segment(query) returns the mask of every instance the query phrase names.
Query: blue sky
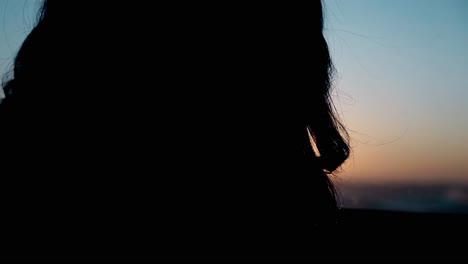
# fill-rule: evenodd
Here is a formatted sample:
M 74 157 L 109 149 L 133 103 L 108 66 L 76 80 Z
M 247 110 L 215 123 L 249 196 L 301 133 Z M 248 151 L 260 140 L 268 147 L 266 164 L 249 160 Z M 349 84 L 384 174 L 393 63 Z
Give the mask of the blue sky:
M 11 68 L 12 60 L 21 43 L 32 28 L 35 21 L 35 14 L 40 1 L 36 0 L 0 0 L 0 76 L 3 77 L 4 73 L 12 69 Z
M 337 176 L 338 182 L 414 182 L 423 184 L 436 182 L 447 183 L 468 183 L 468 104 L 465 102 L 468 98 L 468 1 L 464 0 L 324 0 L 326 28 L 325 32 L 336 68 L 334 97 L 340 114 L 351 133 L 353 154 Z M 38 0 L 0 0 L 0 75 L 4 73 L 11 65 L 13 57 L 21 42 L 34 24 Z
M 325 0 L 326 34 L 337 71 L 335 86 L 338 107 L 351 133 L 354 149 L 354 157 L 343 169 L 342 178 L 348 181 L 367 181 L 468 182 L 468 106 L 465 102 L 468 98 L 468 0 Z

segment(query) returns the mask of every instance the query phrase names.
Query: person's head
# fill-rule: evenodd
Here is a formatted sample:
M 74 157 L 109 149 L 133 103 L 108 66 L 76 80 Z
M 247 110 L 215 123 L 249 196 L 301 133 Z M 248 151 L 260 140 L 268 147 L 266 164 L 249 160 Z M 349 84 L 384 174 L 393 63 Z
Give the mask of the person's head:
M 296 151 L 290 157 L 302 156 L 315 167 L 304 174 L 314 174 L 318 169 L 322 173 L 317 178 L 331 198 L 327 206 L 336 208 L 332 186 L 326 175 L 334 172 L 349 156 L 346 131 L 337 118 L 330 95 L 333 68 L 327 44 L 323 34 L 323 18 L 321 1 L 315 0 L 303 6 L 284 6 L 280 4 L 257 5 L 188 3 L 118 2 L 45 0 L 36 26 L 25 40 L 15 59 L 13 78 L 4 83 L 6 99 L 0 106 L 0 116 L 11 121 L 8 126 L 21 126 L 28 122 L 40 122 L 57 127 L 64 123 L 78 123 L 82 126 L 94 126 L 84 133 L 97 132 L 106 125 L 115 129 L 112 133 L 118 133 L 125 146 L 126 136 L 134 140 L 152 137 L 140 128 L 148 129 L 169 141 L 161 143 L 165 148 L 176 147 L 179 154 L 178 160 L 188 159 L 181 147 L 186 145 L 188 153 L 195 154 L 190 147 L 196 146 L 218 151 L 225 145 L 227 150 L 218 156 L 232 158 L 231 150 L 247 147 L 241 156 L 261 159 L 268 156 L 272 167 L 278 166 L 276 157 L 288 158 L 288 151 Z M 310 143 L 312 138 L 318 152 L 314 151 Z M 267 139 L 254 138 L 249 135 L 261 135 Z M 133 127 L 130 132 L 121 127 Z

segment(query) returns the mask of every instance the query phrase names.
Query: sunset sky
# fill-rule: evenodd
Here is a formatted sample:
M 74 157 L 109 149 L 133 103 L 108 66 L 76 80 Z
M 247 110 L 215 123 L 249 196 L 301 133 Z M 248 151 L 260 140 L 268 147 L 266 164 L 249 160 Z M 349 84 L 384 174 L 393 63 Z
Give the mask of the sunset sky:
M 338 176 L 343 181 L 370 181 L 431 183 L 435 182 L 468 183 L 468 86 L 468 0 L 325 0 L 326 35 L 336 67 L 335 93 L 337 106 L 350 132 L 354 154 Z
M 336 105 L 344 122 L 349 129 L 352 141 L 353 155 L 338 174 L 340 182 L 364 182 L 461 183 L 468 184 L 468 102 L 468 37 L 468 0 L 324 0 L 326 28 L 325 32 L 337 71 L 334 94 Z M 34 24 L 34 14 L 37 8 L 38 0 L 0 0 L 0 75 L 11 66 L 12 59 L 21 42 Z

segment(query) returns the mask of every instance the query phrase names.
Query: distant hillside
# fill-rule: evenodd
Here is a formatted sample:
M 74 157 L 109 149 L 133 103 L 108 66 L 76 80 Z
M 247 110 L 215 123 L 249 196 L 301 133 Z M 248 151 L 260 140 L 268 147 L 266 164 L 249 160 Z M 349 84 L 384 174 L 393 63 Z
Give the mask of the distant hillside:
M 343 208 L 373 209 L 418 212 L 451 213 L 459 213 L 468 214 L 468 185 L 447 184 L 429 185 L 405 184 L 377 184 L 337 183 L 340 194 Z

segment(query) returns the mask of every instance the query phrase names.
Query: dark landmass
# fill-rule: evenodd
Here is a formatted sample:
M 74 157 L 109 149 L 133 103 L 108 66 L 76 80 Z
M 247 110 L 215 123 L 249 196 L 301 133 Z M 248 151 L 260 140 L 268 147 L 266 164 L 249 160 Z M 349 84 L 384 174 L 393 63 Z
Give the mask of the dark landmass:
M 343 209 L 336 237 L 336 252 L 328 254 L 334 259 L 406 260 L 411 261 L 417 260 L 446 262 L 451 261 L 468 261 L 467 241 L 468 237 L 468 185 L 456 184 L 415 184 L 393 183 L 381 184 L 349 183 L 339 185 L 340 197 Z
M 468 261 L 467 241 L 468 237 L 468 215 L 453 213 L 428 213 L 362 209 L 342 209 L 342 217 L 337 230 L 334 250 L 326 253 L 330 259 L 358 259 L 381 260 L 434 260 L 443 262 L 450 261 Z
M 416 184 L 394 183 L 381 184 L 361 183 L 343 183 L 338 185 L 340 193 L 342 206 L 346 208 L 371 209 L 397 211 L 429 213 L 449 213 L 468 214 L 468 185 L 458 184 Z

